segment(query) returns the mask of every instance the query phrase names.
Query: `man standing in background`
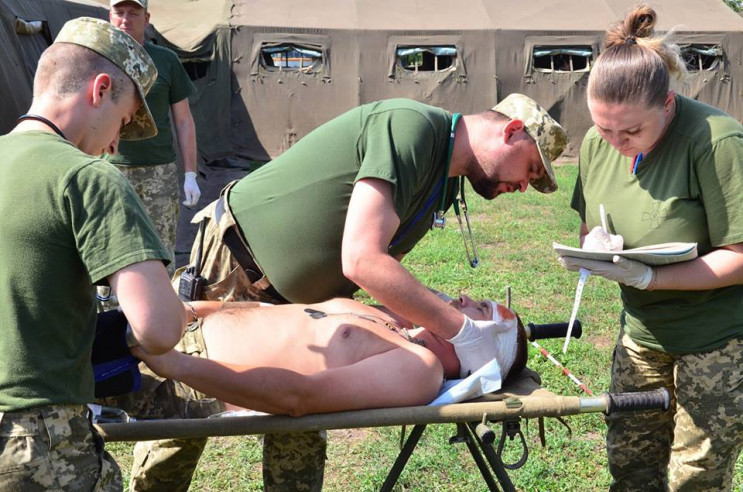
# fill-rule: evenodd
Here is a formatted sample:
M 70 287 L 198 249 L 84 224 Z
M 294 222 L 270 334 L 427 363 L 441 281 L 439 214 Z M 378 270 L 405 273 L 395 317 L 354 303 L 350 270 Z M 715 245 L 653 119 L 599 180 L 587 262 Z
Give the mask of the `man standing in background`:
M 178 175 L 175 163 L 176 159 L 169 112 L 172 111 L 175 134 L 185 173 L 184 186 L 185 207 L 196 207 L 201 193 L 196 181 L 196 162 L 197 158 L 195 126 L 190 110 L 188 99 L 196 90 L 175 53 L 167 49 L 145 41 L 145 31 L 149 21 L 148 0 L 111 0 L 109 18 L 111 23 L 128 34 L 143 46 L 154 62 L 158 71 L 158 77 L 152 89 L 146 97 L 158 130 L 157 136 L 149 139 L 131 142 L 122 142 L 117 155 L 111 155 L 106 158 L 121 171 L 141 198 L 165 245 L 174 253 L 179 209 Z M 168 272 L 173 273 L 173 266 Z

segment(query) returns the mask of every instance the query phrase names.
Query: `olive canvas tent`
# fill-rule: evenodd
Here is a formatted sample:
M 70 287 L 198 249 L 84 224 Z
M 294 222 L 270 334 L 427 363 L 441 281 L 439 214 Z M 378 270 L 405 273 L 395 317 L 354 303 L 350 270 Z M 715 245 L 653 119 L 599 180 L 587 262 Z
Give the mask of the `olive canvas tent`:
M 70 19 L 82 16 L 105 18 L 107 11 L 95 2 L 83 0 L 60 0 L 54 1 L 32 0 L 0 0 L 0 86 L 0 134 L 6 133 L 14 127 L 17 118 L 29 108 L 32 97 L 33 79 L 39 58 L 44 49 L 50 45 L 65 22 Z
M 467 0 L 463 2 L 394 0 L 306 0 L 298 3 L 281 0 L 150 0 L 152 20 L 161 41 L 175 48 L 186 61 L 193 64 L 200 92 L 191 102 L 197 122 L 201 152 L 206 161 L 229 154 L 262 161 L 274 158 L 318 125 L 359 104 L 394 97 L 407 97 L 467 114 L 489 108 L 511 92 L 522 92 L 537 100 L 566 127 L 571 140 L 567 155 L 576 155 L 582 137 L 591 124 L 584 96 L 589 71 L 602 46 L 604 30 L 635 3 L 631 0 L 532 0 L 516 2 L 501 0 Z M 659 15 L 659 32 L 677 27 L 676 39 L 691 70 L 688 80 L 678 88 L 679 92 L 719 107 L 743 120 L 743 20 L 720 0 L 650 0 Z
M 631 0 L 528 0 L 520 2 L 501 0 L 467 0 L 463 2 L 395 0 L 305 0 L 299 3 L 282 0 L 150 0 L 152 38 L 178 52 L 199 91 L 190 102 L 197 126 L 199 153 L 204 162 L 234 156 L 257 160 L 272 159 L 320 124 L 359 104 L 394 97 L 407 97 L 467 114 L 490 108 L 507 94 L 519 91 L 536 99 L 566 127 L 571 140 L 566 154 L 575 156 L 583 135 L 591 124 L 585 101 L 588 72 L 601 48 L 606 27 L 618 19 L 635 3 Z M 660 32 L 677 27 L 676 38 L 691 69 L 689 78 L 678 91 L 718 107 L 743 120 L 743 20 L 720 0 L 653 0 L 649 2 L 658 12 Z M 0 72 L 3 106 L 0 116 L 0 130 L 7 131 L 23 106 L 13 99 L 28 100 L 31 79 L 21 74 L 17 39 L 6 42 L 14 9 L 61 10 L 83 9 L 83 0 L 55 2 L 0 0 L 3 46 L 11 46 Z M 109 0 L 98 0 L 98 6 L 108 9 Z

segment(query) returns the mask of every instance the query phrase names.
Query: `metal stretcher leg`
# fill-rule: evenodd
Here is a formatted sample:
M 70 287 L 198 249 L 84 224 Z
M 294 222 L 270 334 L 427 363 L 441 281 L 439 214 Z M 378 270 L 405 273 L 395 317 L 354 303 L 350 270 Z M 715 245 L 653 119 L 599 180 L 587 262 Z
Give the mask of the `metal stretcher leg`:
M 505 492 L 515 492 L 515 488 L 504 466 L 502 461 L 491 444 L 485 443 L 481 441 L 475 432 L 475 428 L 480 423 L 476 422 L 470 422 L 466 424 L 456 424 L 467 429 L 468 437 L 468 446 L 480 469 L 481 473 L 491 489 L 492 490 L 497 490 L 497 488 L 492 488 L 488 479 L 490 475 L 489 470 L 480 465 L 482 459 L 477 448 L 473 443 L 477 442 L 491 468 L 496 474 L 498 481 Z M 486 470 L 488 474 L 486 477 Z
M 382 492 L 389 492 L 395 484 L 418 443 L 422 434 L 426 427 L 426 424 L 420 424 L 414 426 L 404 445 L 391 469 L 380 490 Z
M 477 425 L 475 424 L 469 424 L 457 423 L 458 435 L 464 437 L 464 440 L 478 468 L 490 491 L 495 492 L 500 491 L 485 460 L 477 447 L 476 442 L 481 448 L 483 445 L 470 429 L 467 425 Z M 496 467 L 491 462 L 491 466 L 498 476 L 500 482 L 501 478 Z M 505 477 L 510 485 L 510 480 L 506 473 Z M 505 474 L 505 470 L 501 471 Z
M 490 491 L 496 492 L 500 490 L 490 470 L 494 471 L 500 484 L 505 492 L 515 492 L 515 488 L 500 459 L 491 445 L 482 442 L 473 431 L 478 423 L 457 423 L 457 434 L 466 444 L 478 468 Z M 426 423 L 414 426 L 380 489 L 381 492 L 387 492 L 391 491 L 415 449 L 426 427 Z

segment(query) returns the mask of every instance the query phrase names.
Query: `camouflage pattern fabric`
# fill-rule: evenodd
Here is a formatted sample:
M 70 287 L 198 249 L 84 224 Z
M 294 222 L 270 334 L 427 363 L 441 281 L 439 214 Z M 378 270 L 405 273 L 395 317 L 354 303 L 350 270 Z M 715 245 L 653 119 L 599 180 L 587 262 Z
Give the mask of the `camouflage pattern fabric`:
M 567 134 L 557 121 L 552 118 L 538 103 L 524 95 L 515 93 L 510 95 L 491 109 L 513 119 L 518 119 L 523 122 L 526 131 L 536 143 L 546 172 L 543 177 L 530 182 L 531 186 L 543 193 L 551 193 L 557 190 L 557 185 L 551 162 L 560 156 L 568 142 Z
M 179 210 L 179 185 L 176 164 L 173 162 L 161 165 L 139 166 L 116 166 L 124 175 L 142 201 L 161 239 L 168 250 L 174 255 L 176 240 L 176 232 Z M 173 256 L 168 267 L 169 276 L 173 274 L 175 269 Z
M 319 491 L 322 487 L 327 442 L 324 432 L 265 435 L 263 461 L 264 488 L 268 491 Z M 136 444 L 130 482 L 131 491 L 187 491 L 207 439 L 174 439 L 168 440 L 140 442 Z M 201 275 L 208 280 L 201 297 L 207 300 L 271 302 L 275 300 L 253 285 L 221 241 L 225 226 L 232 218 L 224 213 L 219 224 L 213 220 L 215 201 L 194 217 L 193 221 L 206 220 Z M 142 388 L 138 393 L 102 402 L 107 405 L 120 407 L 138 418 L 187 418 L 204 417 L 224 410 L 222 403 L 197 392 L 182 383 L 161 379 L 142 364 Z M 176 349 L 195 356 L 207 357 L 199 326 L 191 325 Z M 197 235 L 190 260 L 193 264 L 200 239 Z M 173 278 L 174 287 L 177 288 L 181 268 Z
M 79 17 L 65 23 L 55 39 L 54 43 L 69 43 L 85 47 L 94 51 L 112 62 L 133 81 L 139 97 L 141 105 L 131 121 L 120 130 L 120 138 L 124 140 L 136 140 L 154 137 L 157 133 L 157 127 L 146 102 L 145 97 L 156 81 L 157 75 L 157 70 L 149 55 L 139 43 L 123 31 L 115 27 L 107 21 L 101 19 L 86 17 Z
M 103 440 L 90 424 L 87 407 L 82 405 L 52 405 L 19 412 L 0 413 L 0 490 L 14 492 L 95 490 L 93 491 L 120 491 L 123 487 L 121 473 L 115 461 L 104 449 Z
M 670 411 L 664 412 L 637 412 L 607 416 L 607 447 L 610 470 L 614 479 L 611 486 L 611 491 L 718 491 L 731 489 L 735 463 L 743 445 L 743 341 L 738 339 L 731 340 L 722 348 L 708 352 L 682 355 L 664 353 L 637 345 L 628 335 L 621 333 L 614 353 L 611 392 L 649 390 L 664 386 L 673 394 Z

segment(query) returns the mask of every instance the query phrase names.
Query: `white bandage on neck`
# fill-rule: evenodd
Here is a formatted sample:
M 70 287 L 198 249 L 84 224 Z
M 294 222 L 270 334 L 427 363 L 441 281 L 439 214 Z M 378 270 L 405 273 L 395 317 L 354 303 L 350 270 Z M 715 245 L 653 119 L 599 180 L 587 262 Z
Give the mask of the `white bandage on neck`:
M 493 321 L 497 323 L 496 338 L 495 358 L 498 362 L 501 372 L 501 379 L 504 381 L 511 367 L 515 360 L 518 334 L 518 322 L 515 314 L 504 306 L 490 300 L 492 306 L 493 316 Z

